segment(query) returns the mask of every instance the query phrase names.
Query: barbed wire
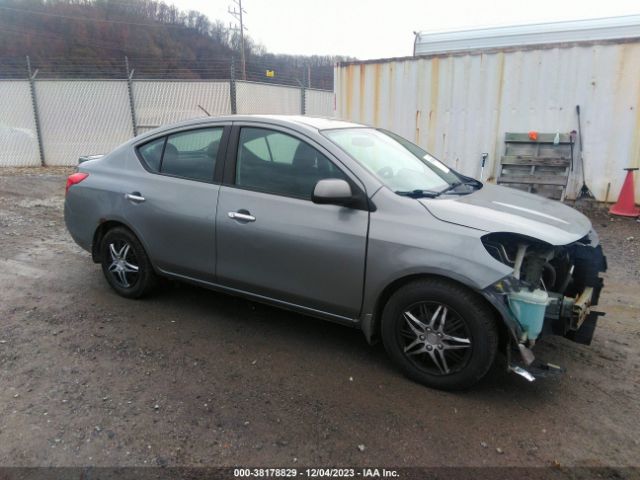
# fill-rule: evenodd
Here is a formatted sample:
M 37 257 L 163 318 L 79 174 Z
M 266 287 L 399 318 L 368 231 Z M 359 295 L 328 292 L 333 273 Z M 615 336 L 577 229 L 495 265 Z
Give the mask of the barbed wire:
M 127 73 L 133 74 L 133 80 L 221 80 L 228 81 L 233 77 L 239 82 L 243 81 L 238 62 L 234 62 L 233 58 L 223 58 L 193 61 L 184 60 L 174 63 L 160 64 L 168 60 L 139 59 L 129 58 L 128 63 L 129 69 L 128 73 L 125 56 L 93 60 L 81 57 L 55 57 L 43 59 L 31 57 L 31 72 L 37 72 L 37 79 L 127 79 Z M 326 81 L 327 67 L 311 68 L 311 86 L 309 81 L 307 68 L 299 68 L 293 71 L 280 72 L 276 69 L 267 68 L 260 62 L 248 62 L 246 70 L 246 81 L 289 86 L 297 88 L 308 87 L 329 90 L 333 90 L 333 81 L 332 74 Z M 14 56 L 12 57 L 0 57 L 0 79 L 28 79 L 28 71 L 26 57 Z M 325 73 L 325 78 L 319 75 Z
M 160 1 L 140 1 L 131 3 L 121 0 L 105 0 L 92 3 L 100 9 L 82 9 L 88 4 L 68 2 L 59 4 L 62 8 L 46 9 L 37 4 L 0 5 L 0 41 L 9 40 L 9 50 L 22 51 L 21 43 L 37 44 L 46 42 L 53 44 L 56 51 L 70 51 L 70 55 L 56 57 L 32 56 L 33 72 L 37 69 L 39 78 L 122 78 L 133 71 L 136 78 L 217 79 L 232 78 L 268 83 L 309 86 L 311 79 L 315 80 L 313 87 L 333 89 L 333 66 L 304 64 L 304 60 L 284 60 L 275 56 L 270 60 L 258 56 L 248 59 L 244 73 L 240 71 L 239 62 L 234 63 L 232 57 L 236 49 L 227 29 L 218 21 L 212 21 L 197 11 L 184 11 Z M 184 31 L 192 31 L 221 42 L 219 48 L 201 48 L 217 58 L 200 58 L 194 55 L 197 51 L 180 48 Z M 0 58 L 0 78 L 22 78 L 27 70 L 23 56 Z M 122 28 L 122 40 L 108 37 L 101 39 L 108 24 L 129 25 L 136 28 Z M 157 48 L 143 46 L 157 41 L 139 41 L 136 45 L 136 39 L 155 39 L 164 28 L 168 30 Z M 34 18 L 39 16 L 62 19 L 50 21 L 45 31 L 36 27 L 32 23 L 47 20 Z M 78 35 L 70 36 L 69 24 L 78 28 Z M 96 51 L 82 57 L 76 53 L 83 49 Z M 118 58 L 102 59 L 104 52 Z M 124 55 L 129 57 L 129 69 L 125 66 Z M 136 15 L 136 11 L 145 15 Z

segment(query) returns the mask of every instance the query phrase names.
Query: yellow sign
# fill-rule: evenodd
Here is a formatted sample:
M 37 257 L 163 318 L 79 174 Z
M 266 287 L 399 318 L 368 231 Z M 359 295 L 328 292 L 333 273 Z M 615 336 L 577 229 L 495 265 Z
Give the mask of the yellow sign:
M 273 70 L 266 70 L 266 77 L 275 77 L 275 71 Z

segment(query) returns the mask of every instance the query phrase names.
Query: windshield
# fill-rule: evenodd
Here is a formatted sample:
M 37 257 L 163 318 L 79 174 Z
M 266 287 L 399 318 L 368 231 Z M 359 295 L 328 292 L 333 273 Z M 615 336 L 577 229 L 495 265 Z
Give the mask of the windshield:
M 348 128 L 346 129 L 324 130 L 323 134 L 374 174 L 387 186 L 398 193 L 421 191 L 438 192 L 455 187 L 460 184 L 464 177 L 458 175 L 441 162 L 417 146 L 399 136 L 387 131 L 370 128 Z

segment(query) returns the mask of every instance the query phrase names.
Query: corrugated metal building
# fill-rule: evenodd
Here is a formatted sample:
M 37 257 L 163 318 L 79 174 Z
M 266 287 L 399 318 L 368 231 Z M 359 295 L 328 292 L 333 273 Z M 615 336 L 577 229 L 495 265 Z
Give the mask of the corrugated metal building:
M 615 200 L 624 179 L 623 167 L 640 167 L 640 16 L 432 34 L 416 34 L 415 57 L 338 64 L 335 71 L 336 113 L 338 117 L 390 129 L 416 142 L 464 174 L 480 177 L 481 152 L 489 152 L 489 161 L 483 178 L 495 178 L 504 149 L 504 132 L 529 132 L 567 133 L 577 129 L 576 104 L 581 106 L 586 182 L 599 200 L 604 200 L 610 186 L 609 201 Z M 574 170 L 569 183 L 568 198 L 574 197 L 582 184 L 580 167 Z

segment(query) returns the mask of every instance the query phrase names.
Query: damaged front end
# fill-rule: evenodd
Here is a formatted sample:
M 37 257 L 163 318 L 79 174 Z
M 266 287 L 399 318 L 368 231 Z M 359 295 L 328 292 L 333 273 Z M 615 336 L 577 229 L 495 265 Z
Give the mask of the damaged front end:
M 605 314 L 591 309 L 598 304 L 603 283 L 599 273 L 606 271 L 607 266 L 597 234 L 592 230 L 589 234 L 577 241 L 563 246 L 554 246 L 531 237 L 510 233 L 491 233 L 482 237 L 483 244 L 489 253 L 497 260 L 513 269 L 512 274 L 485 289 L 482 293 L 500 313 L 510 332 L 509 344 L 506 349 L 509 369 L 530 380 L 562 371 L 561 367 L 536 361 L 531 349 L 540 337 L 546 335 L 559 335 L 579 343 L 589 345 L 593 337 L 598 317 Z M 511 354 L 516 345 L 523 363 L 512 361 Z

